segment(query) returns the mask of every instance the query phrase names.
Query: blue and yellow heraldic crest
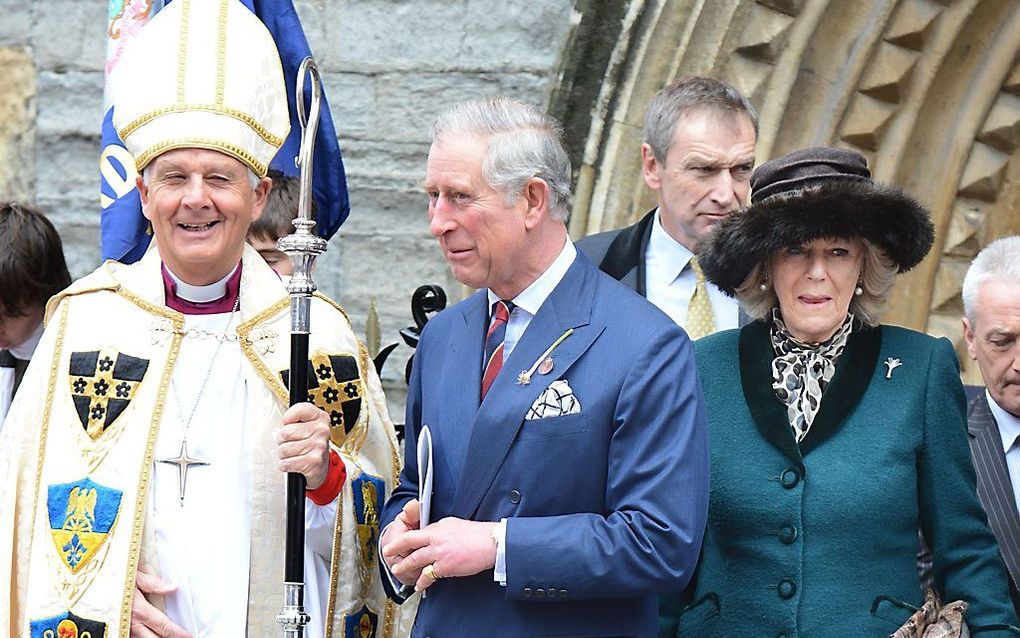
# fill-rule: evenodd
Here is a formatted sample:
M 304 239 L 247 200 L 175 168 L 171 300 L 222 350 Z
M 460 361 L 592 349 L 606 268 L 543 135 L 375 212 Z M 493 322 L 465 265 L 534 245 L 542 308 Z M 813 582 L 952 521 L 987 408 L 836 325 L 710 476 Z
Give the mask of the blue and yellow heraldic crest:
M 82 425 L 93 440 L 97 440 L 124 410 L 133 398 L 148 366 L 148 360 L 119 353 L 112 349 L 105 348 L 99 351 L 73 352 L 70 357 L 69 378 L 72 399 Z
M 96 554 L 106 541 L 118 517 L 122 499 L 122 492 L 99 484 L 86 478 L 73 482 L 48 486 L 47 507 L 51 534 L 59 557 L 72 574 L 78 573 Z
M 367 606 L 363 606 L 361 609 L 353 614 L 346 615 L 344 619 L 344 638 L 375 638 L 377 633 L 378 619 L 378 615 L 370 611 Z
M 106 634 L 106 623 L 86 619 L 69 612 L 56 616 L 40 620 L 31 620 L 30 625 L 30 638 L 104 638 Z
M 361 564 L 369 567 L 373 566 L 377 553 L 379 530 L 379 515 L 383 506 L 383 496 L 385 492 L 385 484 L 381 478 L 363 473 L 351 482 L 354 502 L 354 511 L 357 523 L 357 536 L 362 559 Z
M 360 415 L 363 392 L 363 385 L 360 377 L 356 358 L 351 355 L 330 355 L 317 353 L 308 362 L 308 387 L 309 401 L 327 413 L 330 417 L 332 443 L 339 447 L 357 423 Z M 285 385 L 289 386 L 289 370 L 280 373 Z

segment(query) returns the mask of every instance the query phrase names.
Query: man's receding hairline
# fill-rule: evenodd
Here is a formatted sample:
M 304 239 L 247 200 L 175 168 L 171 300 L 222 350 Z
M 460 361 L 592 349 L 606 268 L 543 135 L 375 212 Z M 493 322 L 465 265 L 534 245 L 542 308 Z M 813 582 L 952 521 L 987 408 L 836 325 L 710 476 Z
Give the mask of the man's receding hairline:
M 756 144 L 758 135 L 752 119 L 746 111 L 727 108 L 723 106 L 712 104 L 701 104 L 692 108 L 684 110 L 675 121 L 673 137 L 675 138 L 680 126 L 696 115 L 705 114 L 721 122 L 732 124 L 734 129 L 739 129 L 738 120 L 743 119 L 751 130 L 754 143 Z

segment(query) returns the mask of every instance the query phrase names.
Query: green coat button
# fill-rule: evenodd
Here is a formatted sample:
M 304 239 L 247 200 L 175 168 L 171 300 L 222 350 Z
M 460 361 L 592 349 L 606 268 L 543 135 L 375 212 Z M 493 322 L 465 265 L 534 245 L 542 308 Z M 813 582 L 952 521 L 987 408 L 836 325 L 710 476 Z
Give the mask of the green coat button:
M 793 544 L 797 539 L 799 534 L 797 528 L 791 525 L 785 525 L 779 531 L 779 539 L 785 544 Z
M 800 473 L 796 470 L 791 468 L 783 471 L 780 478 L 780 482 L 783 487 L 787 489 L 792 489 L 800 482 Z
M 796 592 L 796 584 L 791 578 L 785 578 L 779 582 L 778 593 L 780 597 L 785 600 L 788 600 L 794 596 Z

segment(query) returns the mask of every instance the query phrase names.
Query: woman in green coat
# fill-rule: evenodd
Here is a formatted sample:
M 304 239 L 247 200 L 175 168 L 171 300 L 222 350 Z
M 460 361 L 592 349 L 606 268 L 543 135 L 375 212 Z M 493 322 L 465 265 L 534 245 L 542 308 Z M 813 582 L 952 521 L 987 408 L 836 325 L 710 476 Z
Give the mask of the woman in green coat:
M 994 539 L 978 501 L 966 434 L 965 401 L 956 357 L 951 342 L 876 321 L 896 275 L 918 264 L 933 243 L 933 228 L 925 208 L 899 190 L 872 182 L 864 157 L 843 149 L 813 148 L 765 163 L 753 174 L 751 207 L 724 220 L 698 256 L 706 277 L 737 300 L 757 322 L 699 340 L 695 345 L 711 430 L 712 457 L 710 510 L 701 561 L 688 591 L 662 600 L 663 635 L 683 637 L 878 637 L 893 634 L 924 601 L 916 565 L 919 528 L 933 550 L 935 588 L 943 600 L 968 602 L 967 623 L 977 637 L 1020 635 Z

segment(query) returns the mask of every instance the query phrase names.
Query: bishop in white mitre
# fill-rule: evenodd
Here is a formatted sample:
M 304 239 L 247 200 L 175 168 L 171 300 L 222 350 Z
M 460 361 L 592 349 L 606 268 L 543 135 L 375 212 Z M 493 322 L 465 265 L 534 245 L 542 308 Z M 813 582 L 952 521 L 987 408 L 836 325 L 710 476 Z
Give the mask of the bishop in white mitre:
M 129 636 L 220 637 L 277 635 L 276 615 L 283 609 L 285 471 L 306 476 L 305 608 L 312 617 L 305 636 L 403 636 L 412 613 L 385 601 L 376 566 L 379 510 L 399 474 L 397 445 L 375 368 L 341 308 L 322 295 L 312 298 L 308 403 L 288 408 L 289 303 L 280 279 L 245 242 L 247 227 L 261 212 L 271 185 L 266 169 L 290 129 L 280 60 L 271 36 L 259 20 L 237 0 L 178 0 L 159 13 L 131 43 L 118 69 L 132 91 L 115 97 L 114 124 L 142 174 L 137 181 L 145 215 L 153 226 L 154 244 L 137 265 L 107 262 L 50 301 L 46 328 L 0 438 L 0 633 L 37 638 L 125 638 Z

